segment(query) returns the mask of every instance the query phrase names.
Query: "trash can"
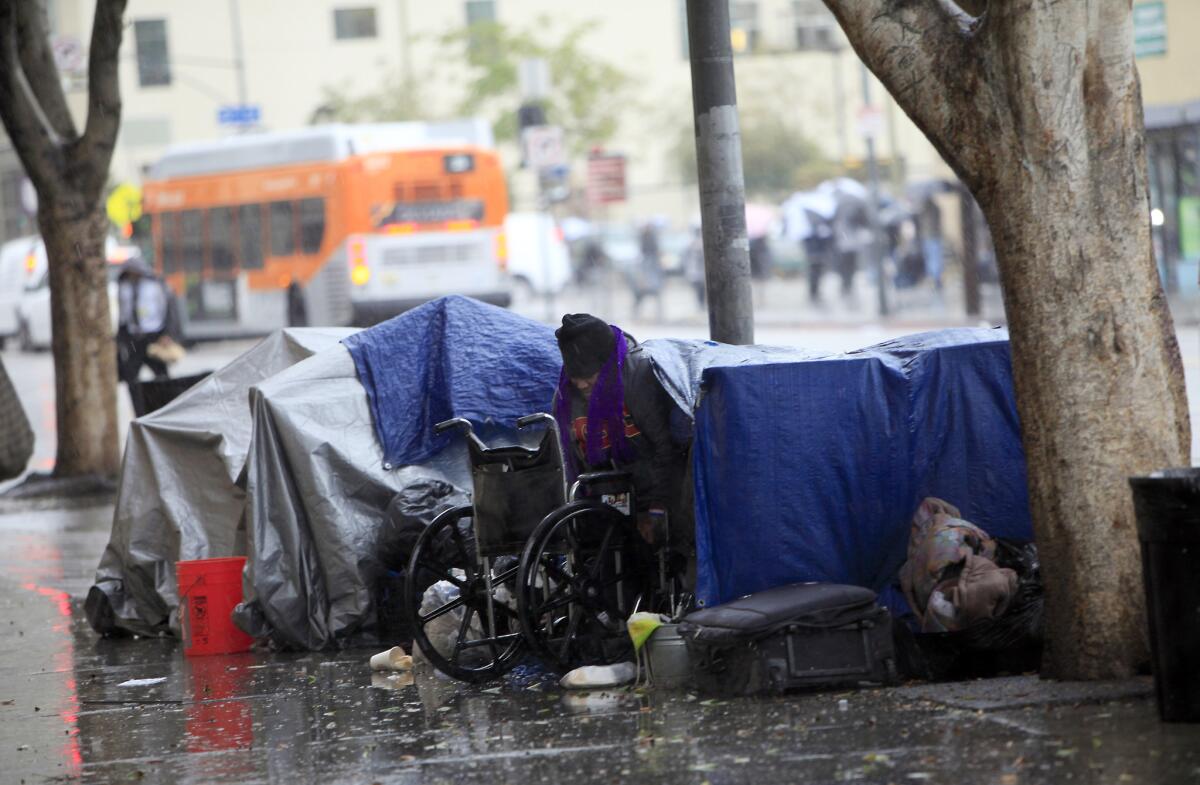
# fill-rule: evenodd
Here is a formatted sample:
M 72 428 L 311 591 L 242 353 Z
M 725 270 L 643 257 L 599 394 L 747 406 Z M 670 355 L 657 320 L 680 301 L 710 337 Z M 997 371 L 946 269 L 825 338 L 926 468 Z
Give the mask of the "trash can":
M 137 383 L 141 388 L 145 409 L 139 416 L 157 411 L 178 397 L 188 389 L 209 376 L 211 372 L 204 372 L 185 376 L 161 378 Z
M 1168 722 L 1200 722 L 1200 468 L 1178 468 L 1159 471 L 1145 477 L 1130 478 L 1142 555 L 1144 582 L 1156 692 L 1161 720 Z

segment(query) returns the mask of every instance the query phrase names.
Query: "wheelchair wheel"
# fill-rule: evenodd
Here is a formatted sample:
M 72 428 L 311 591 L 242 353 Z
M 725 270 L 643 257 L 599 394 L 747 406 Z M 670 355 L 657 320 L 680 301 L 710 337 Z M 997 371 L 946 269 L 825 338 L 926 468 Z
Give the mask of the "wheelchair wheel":
M 631 519 L 608 505 L 591 499 L 569 504 L 546 517 L 533 532 L 521 556 L 517 580 L 518 613 L 527 644 L 539 655 L 563 669 L 593 664 L 608 664 L 632 659 L 632 646 L 624 624 L 642 590 L 645 562 L 642 548 Z
M 432 521 L 418 539 L 410 559 L 405 580 L 406 606 L 415 644 L 437 669 L 461 681 L 479 682 L 500 676 L 511 667 L 524 647 L 517 614 L 510 601 L 517 573 L 517 556 L 501 557 L 485 569 L 478 558 L 471 523 L 472 507 L 464 506 L 445 511 Z

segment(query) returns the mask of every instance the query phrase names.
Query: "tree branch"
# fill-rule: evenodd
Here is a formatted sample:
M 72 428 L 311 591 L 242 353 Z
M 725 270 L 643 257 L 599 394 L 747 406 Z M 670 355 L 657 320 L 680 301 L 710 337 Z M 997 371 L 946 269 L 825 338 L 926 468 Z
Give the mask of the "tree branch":
M 902 109 L 926 135 L 949 164 L 974 189 L 976 175 L 987 167 L 979 166 L 989 147 L 985 147 L 998 131 L 993 100 L 987 88 L 987 60 L 991 46 L 983 34 L 987 15 L 970 15 L 956 0 L 824 0 L 862 60 L 887 88 Z
M 49 42 L 44 5 L 36 0 L 26 0 L 17 4 L 16 19 L 18 57 L 31 90 L 45 114 L 47 122 L 63 141 L 73 141 L 78 135 L 62 90 L 60 77 Z
M 88 114 L 84 133 L 77 148 L 79 163 L 89 197 L 93 193 L 98 197 L 105 184 L 120 123 L 121 105 L 118 72 L 118 55 L 123 33 L 123 15 L 127 0 L 97 0 L 89 56 L 88 79 Z
M 45 195 L 58 182 L 58 165 L 62 151 L 57 142 L 57 136 L 49 125 L 25 79 L 18 55 L 16 0 L 0 0 L 0 118 L 27 175 L 33 182 L 39 194 Z

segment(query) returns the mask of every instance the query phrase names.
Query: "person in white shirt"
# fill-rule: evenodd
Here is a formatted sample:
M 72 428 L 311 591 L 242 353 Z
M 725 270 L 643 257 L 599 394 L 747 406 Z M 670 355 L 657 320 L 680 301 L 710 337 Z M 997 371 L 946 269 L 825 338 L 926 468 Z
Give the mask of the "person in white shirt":
M 127 384 L 136 417 L 145 413 L 145 400 L 137 382 L 142 366 L 148 366 L 157 380 L 168 376 L 167 364 L 149 354 L 146 350 L 163 336 L 167 326 L 168 312 L 168 296 L 164 285 L 140 259 L 133 259 L 126 263 L 118 279 L 118 298 L 119 317 L 117 338 L 118 358 L 118 377 Z

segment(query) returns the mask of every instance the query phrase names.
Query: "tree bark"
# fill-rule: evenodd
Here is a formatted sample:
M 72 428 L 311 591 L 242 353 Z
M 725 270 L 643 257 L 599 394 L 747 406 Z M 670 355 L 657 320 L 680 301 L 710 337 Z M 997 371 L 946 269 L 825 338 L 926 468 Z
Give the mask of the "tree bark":
M 105 245 L 107 224 L 102 198 L 120 119 L 117 65 L 125 0 L 97 0 L 89 56 L 89 101 L 85 132 L 80 136 L 67 106 L 50 49 L 44 7 L 40 0 L 0 0 L 0 119 L 39 196 L 38 224 L 47 249 L 51 296 L 52 340 L 56 380 L 57 448 L 55 476 L 116 475 L 119 465 L 116 413 L 116 361 L 109 310 Z
M 858 52 L 975 195 L 992 229 L 1002 279 L 1012 347 L 1014 381 L 1027 461 L 1031 507 L 1046 587 L 1044 676 L 1089 679 L 1129 676 L 1147 657 L 1140 560 L 1127 477 L 1186 462 L 1190 452 L 1190 429 L 1181 362 L 1173 325 L 1152 254 L 1141 98 L 1132 49 L 1132 16 L 1128 0 L 1044 4 L 1025 0 L 989 3 L 981 16 L 970 16 L 951 0 L 826 0 Z

